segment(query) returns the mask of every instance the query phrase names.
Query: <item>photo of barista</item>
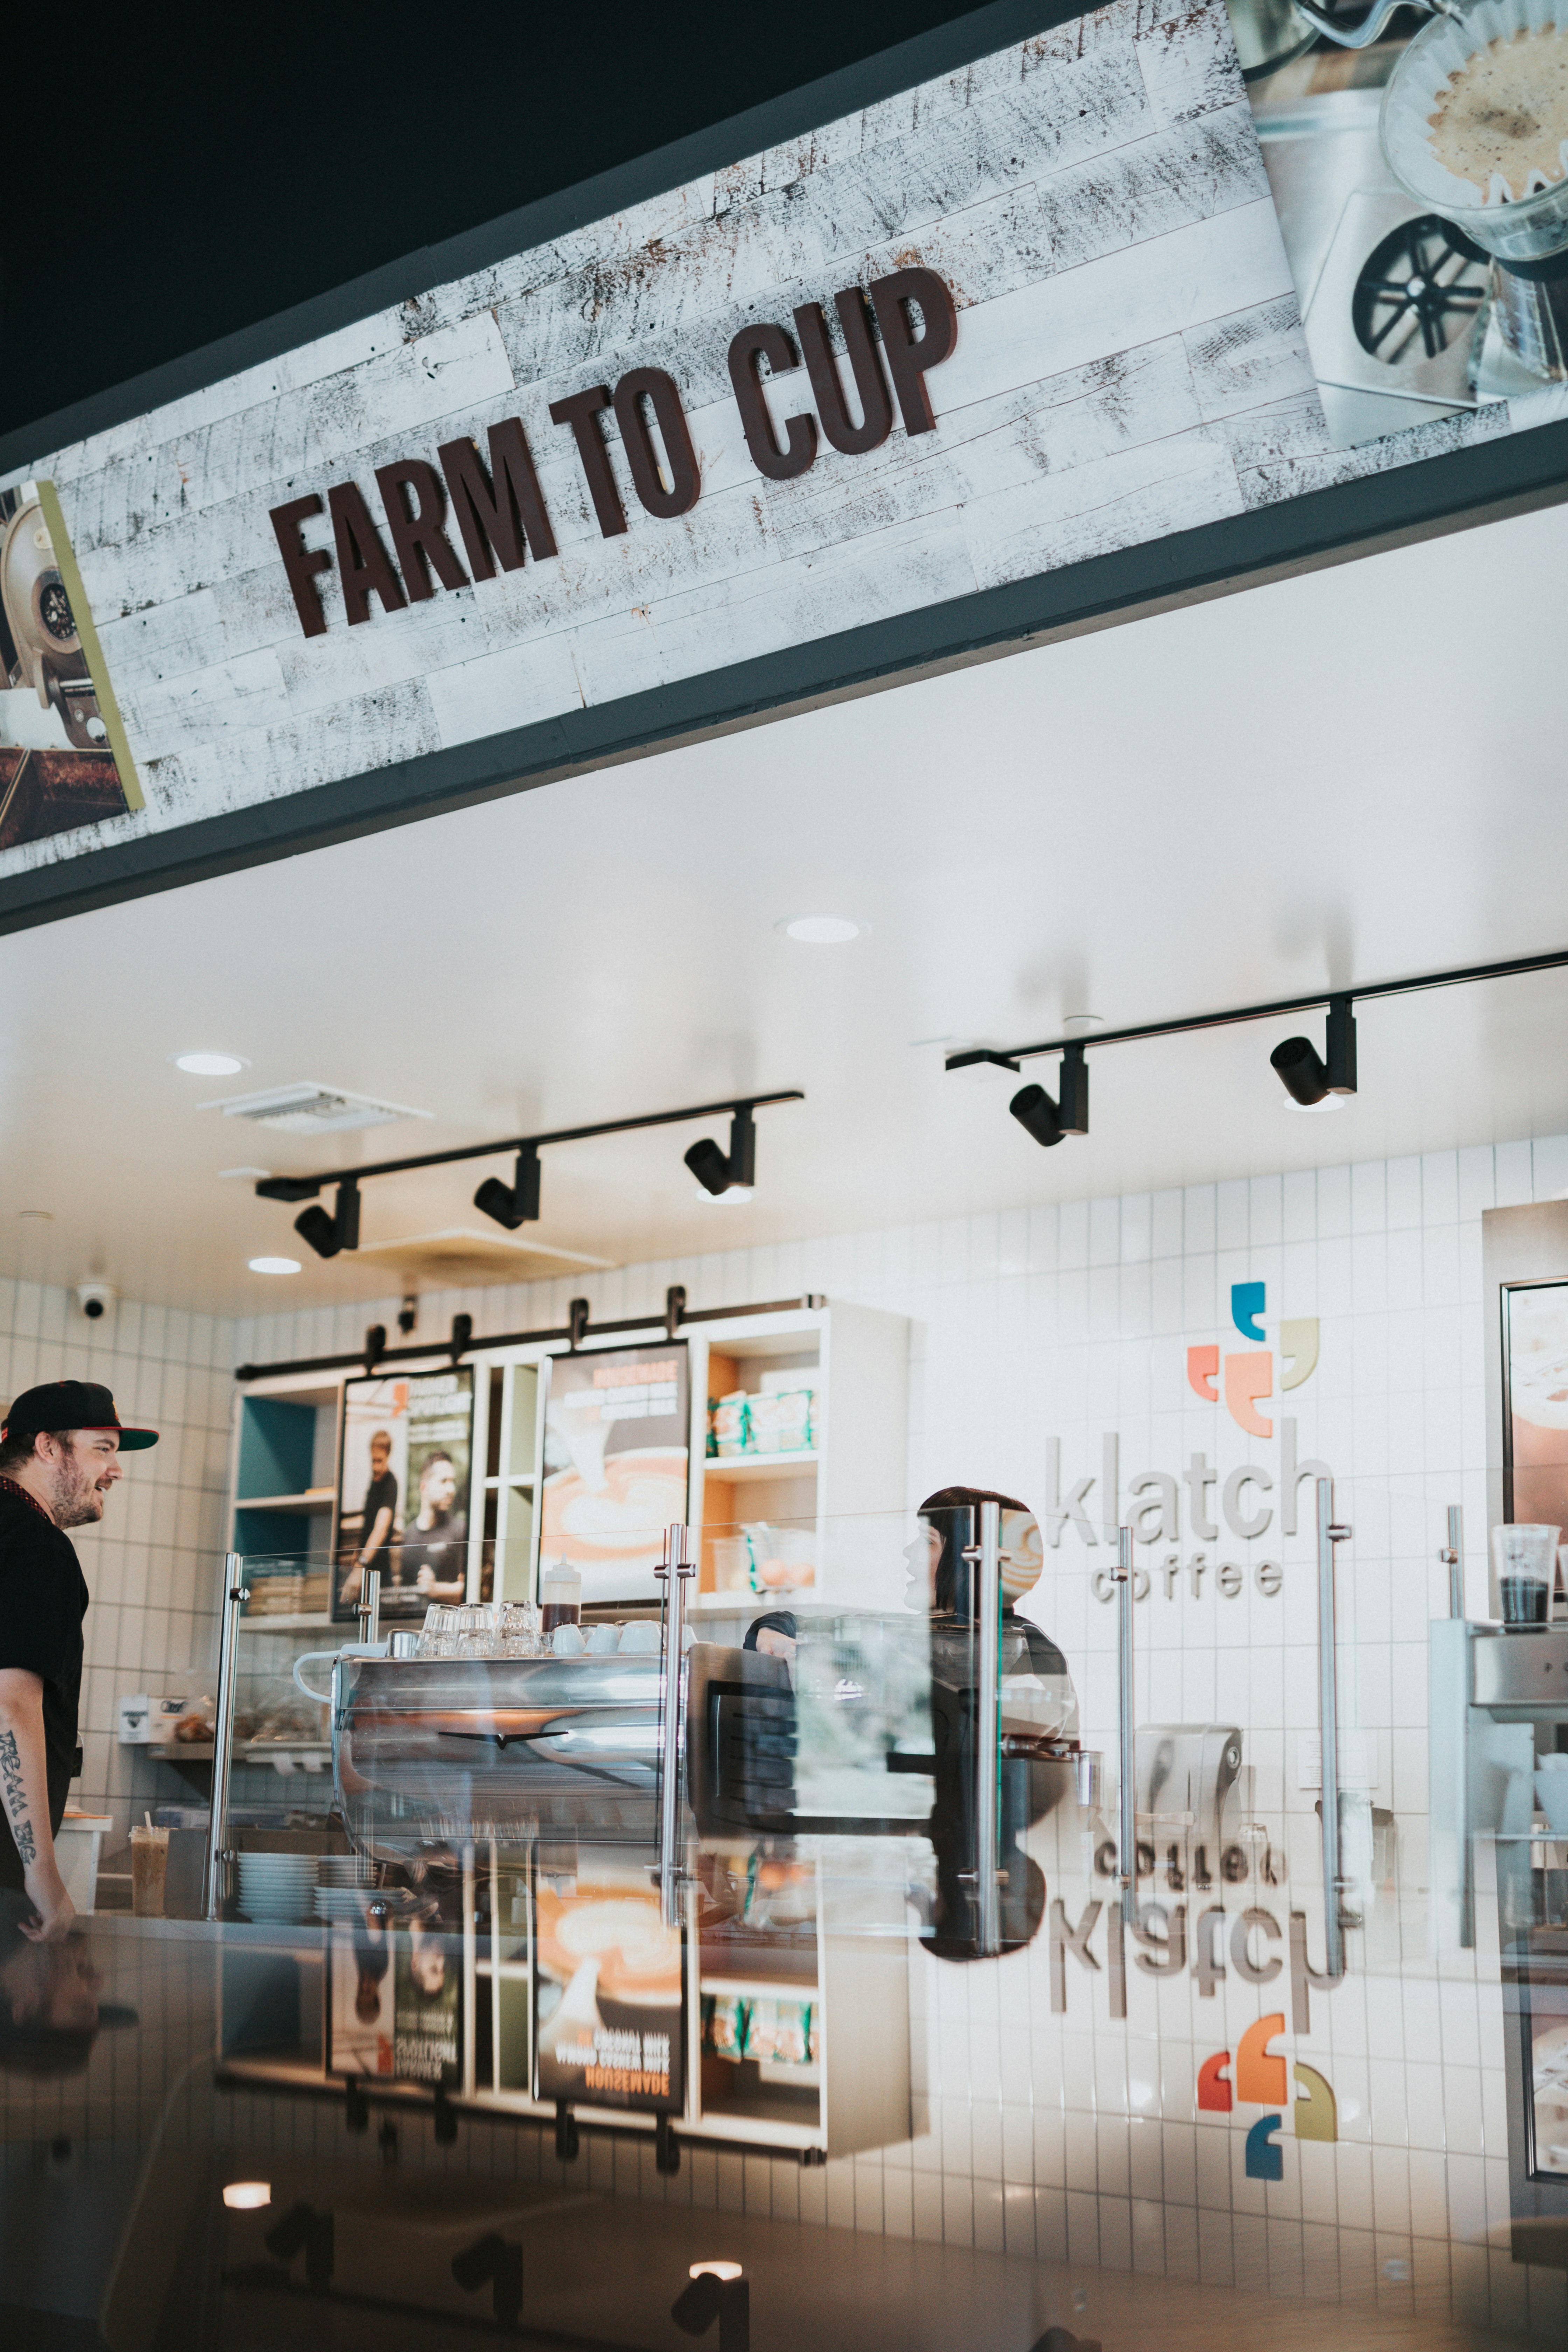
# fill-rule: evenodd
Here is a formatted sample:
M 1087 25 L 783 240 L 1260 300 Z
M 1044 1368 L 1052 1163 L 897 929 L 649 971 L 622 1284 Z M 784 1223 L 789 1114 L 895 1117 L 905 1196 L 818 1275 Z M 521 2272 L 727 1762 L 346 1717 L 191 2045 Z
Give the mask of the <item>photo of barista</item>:
M 368 1570 L 380 1572 L 383 1622 L 419 1623 L 431 1602 L 463 1600 L 467 1580 L 473 1401 L 473 1371 L 463 1369 L 350 1381 L 345 1384 L 340 1481 L 339 1550 L 334 1571 L 333 1617 L 341 1622 L 353 1619 Z
M 52 484 L 30 482 L 0 492 L 0 851 L 125 814 L 144 805 Z
M 1237 48 L 1331 444 L 1350 448 L 1458 419 L 1408 449 L 1410 457 L 1556 416 L 1568 359 L 1568 144 L 1547 133 L 1568 36 L 1530 15 L 1530 0 L 1500 0 L 1487 10 L 1426 14 L 1395 0 L 1336 8 L 1301 0 L 1226 0 Z M 1290 450 L 1293 432 L 1316 433 L 1306 383 L 1265 415 L 1277 450 Z

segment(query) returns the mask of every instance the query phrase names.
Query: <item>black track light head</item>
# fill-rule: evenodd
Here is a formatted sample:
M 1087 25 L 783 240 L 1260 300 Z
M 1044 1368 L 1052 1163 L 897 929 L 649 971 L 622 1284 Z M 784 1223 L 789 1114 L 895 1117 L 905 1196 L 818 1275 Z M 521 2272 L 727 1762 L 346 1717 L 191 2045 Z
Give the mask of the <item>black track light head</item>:
M 1329 1094 L 1352 1095 L 1357 1091 L 1356 1028 L 1349 995 L 1339 995 L 1330 999 L 1326 1041 L 1328 1060 L 1321 1058 L 1309 1038 L 1298 1036 L 1284 1040 L 1271 1054 L 1270 1062 L 1294 1102 L 1308 1109 L 1322 1102 Z
M 488 1178 L 473 1195 L 474 1206 L 507 1230 L 515 1232 L 522 1223 L 539 1220 L 542 1179 L 537 1147 L 530 1146 L 519 1150 L 513 1183 L 510 1188 L 498 1177 Z
M 723 2281 L 706 2272 L 691 2281 L 678 2298 L 671 2309 L 671 2316 L 683 2332 L 695 2336 L 705 2333 L 721 2311 L 723 2300 Z
M 294 1221 L 294 1229 L 318 1255 L 324 1258 L 331 1258 L 338 1254 L 340 1246 L 334 1218 L 318 1204 L 305 1209 Z
M 355 1251 L 359 1245 L 360 1198 L 357 1184 L 346 1181 L 337 1188 L 334 1212 L 331 1215 L 318 1204 L 305 1209 L 294 1222 L 294 1229 L 318 1255 L 330 1259 L 343 1251 Z
M 689 1149 L 684 1155 L 684 1162 L 710 1195 L 720 1197 L 730 1189 L 730 1160 L 712 1139 L 705 1138 Z
M 1322 1101 L 1329 1092 L 1327 1070 L 1315 1047 L 1308 1038 L 1298 1036 L 1285 1040 L 1271 1053 L 1270 1061 L 1289 1094 L 1302 1108 L 1311 1108 Z
M 1010 1112 L 1042 1148 L 1052 1148 L 1066 1135 L 1088 1136 L 1089 1130 L 1089 1077 L 1084 1046 L 1073 1043 L 1064 1049 L 1061 1066 L 1059 1100 L 1053 1097 L 1037 1082 L 1018 1090 L 1009 1104 Z
M 1063 1130 L 1059 1122 L 1058 1102 L 1037 1083 L 1031 1083 L 1017 1092 L 1009 1103 L 1010 1113 L 1043 1148 L 1052 1148 L 1061 1140 Z
M 747 1104 L 737 1107 L 731 1119 L 729 1153 L 724 1154 L 711 1139 L 702 1139 L 684 1154 L 685 1163 L 710 1194 L 717 1198 L 734 1192 L 749 1192 L 754 1188 L 756 1141 L 752 1106 Z

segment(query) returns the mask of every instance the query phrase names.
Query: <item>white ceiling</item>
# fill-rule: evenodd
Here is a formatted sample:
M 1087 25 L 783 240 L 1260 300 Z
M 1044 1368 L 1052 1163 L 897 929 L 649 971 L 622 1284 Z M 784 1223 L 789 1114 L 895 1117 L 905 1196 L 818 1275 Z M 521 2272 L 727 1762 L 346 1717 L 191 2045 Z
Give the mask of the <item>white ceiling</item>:
M 1043 1153 L 1005 1113 L 1010 1087 L 943 1074 L 940 1038 L 1002 1044 L 1058 1034 L 1066 1016 L 1090 1011 L 1111 1025 L 1568 944 L 1561 660 L 1568 515 L 1559 509 L 1356 562 L 529 793 L 493 805 L 0 940 L 0 1271 L 68 1282 L 99 1273 L 132 1296 L 227 1313 L 385 1293 L 385 1272 L 315 1261 L 289 1232 L 291 1212 L 217 1174 L 247 1160 L 288 1172 L 796 1085 L 808 1100 L 759 1113 L 758 1192 L 746 1206 L 710 1204 L 680 1163 L 698 1129 L 658 1130 L 548 1151 L 540 1242 L 618 1262 L 1093 1194 L 1568 1129 L 1568 976 L 1548 976 L 1363 1006 L 1360 1100 L 1341 1118 L 1289 1116 L 1268 1052 L 1305 1018 L 1092 1055 L 1093 1133 Z M 311 1144 L 196 1109 L 209 1097 L 306 1077 L 420 1107 L 435 1118 Z M 467 1206 L 484 1163 L 367 1186 L 365 1240 L 485 1223 Z M 781 917 L 845 911 L 869 928 L 853 946 L 808 949 L 780 936 Z M 177 1073 L 172 1054 L 216 1045 L 249 1057 L 240 1078 L 217 1084 Z M 300 1255 L 306 1271 L 286 1283 L 247 1274 L 246 1259 L 267 1249 Z

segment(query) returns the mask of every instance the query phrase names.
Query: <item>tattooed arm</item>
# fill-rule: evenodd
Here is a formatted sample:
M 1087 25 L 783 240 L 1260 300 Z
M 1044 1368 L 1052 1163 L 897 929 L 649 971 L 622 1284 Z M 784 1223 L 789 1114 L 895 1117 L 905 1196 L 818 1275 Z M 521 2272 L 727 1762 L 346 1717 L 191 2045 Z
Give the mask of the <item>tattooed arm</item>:
M 44 1688 L 38 1676 L 24 1668 L 0 1669 L 0 1803 L 24 1869 L 25 1889 L 37 1914 L 37 1921 L 22 1928 L 34 1940 L 54 1940 L 67 1933 L 76 1914 L 58 1868 L 49 1821 L 42 1704 Z

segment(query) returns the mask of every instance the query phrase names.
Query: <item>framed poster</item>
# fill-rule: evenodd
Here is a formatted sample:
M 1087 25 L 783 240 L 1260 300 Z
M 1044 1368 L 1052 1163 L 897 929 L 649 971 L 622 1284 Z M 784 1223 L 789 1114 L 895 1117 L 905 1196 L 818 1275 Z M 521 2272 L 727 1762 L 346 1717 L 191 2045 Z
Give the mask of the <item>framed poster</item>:
M 689 1367 L 687 1342 L 665 1340 L 656 1344 L 555 1356 L 545 1359 L 544 1473 L 540 1521 L 540 1570 L 563 1561 L 581 1572 L 584 1603 L 658 1600 L 661 1590 L 653 1571 L 663 1557 L 664 1529 L 687 1516 L 689 1460 Z
M 372 1567 L 380 1570 L 383 1623 L 420 1622 L 432 1601 L 461 1601 L 466 1593 L 472 1448 L 474 1381 L 471 1367 L 353 1381 L 345 1382 L 339 1499 L 340 1544 L 334 1569 L 332 1615 L 339 1622 L 353 1620 L 362 1593 L 363 1572 Z
M 352 1920 L 334 1920 L 330 1929 L 330 2071 L 334 2074 L 392 2077 L 395 2063 L 393 1959 L 396 1931 L 384 1919 L 374 1915 L 367 1901 Z
M 394 1960 L 394 2074 L 397 2079 L 452 2089 L 461 2083 L 462 1944 L 460 1936 L 441 1933 L 440 1927 L 416 1921 L 396 1932 Z
M 77 565 L 51 482 L 24 482 L 0 490 L 0 851 L 87 827 L 143 807 L 142 798 Z
M 535 2096 L 544 2101 L 646 2111 L 679 2111 L 684 2103 L 681 1929 L 665 1926 L 646 1870 L 596 1865 L 560 1889 L 543 1878 L 537 1895 Z
M 1508 1522 L 1556 1525 L 1568 1531 L 1568 1279 L 1501 1284 L 1503 1517 Z

